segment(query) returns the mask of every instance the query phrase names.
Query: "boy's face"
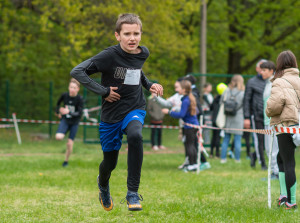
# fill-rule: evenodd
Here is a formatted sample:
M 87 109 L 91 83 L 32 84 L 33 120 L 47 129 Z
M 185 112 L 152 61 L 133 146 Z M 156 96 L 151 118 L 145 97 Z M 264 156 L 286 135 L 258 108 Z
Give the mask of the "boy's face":
M 137 24 L 123 24 L 121 29 L 120 33 L 115 32 L 115 36 L 116 38 L 119 42 L 122 49 L 126 52 L 131 54 L 135 54 L 140 52 L 140 50 L 138 48 L 141 37 L 142 32 L 141 31 L 141 27 Z
M 272 68 L 271 70 L 266 68 L 262 68 L 261 71 L 262 78 L 265 80 L 269 78 L 273 75 L 274 72 Z
M 74 97 L 78 94 L 79 90 L 79 86 L 78 88 L 77 84 L 73 83 L 70 83 L 69 86 L 68 91 L 69 89 L 69 95 L 72 97 Z

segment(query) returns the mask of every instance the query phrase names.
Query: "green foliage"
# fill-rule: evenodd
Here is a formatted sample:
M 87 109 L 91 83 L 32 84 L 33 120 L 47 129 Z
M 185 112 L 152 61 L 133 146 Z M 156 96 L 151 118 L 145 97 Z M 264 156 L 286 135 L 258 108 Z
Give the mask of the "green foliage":
M 143 35 L 141 44 L 147 46 L 150 51 L 150 56 L 143 69 L 150 79 L 158 80 L 164 86 L 166 98 L 173 94 L 173 83 L 179 77 L 191 72 L 199 73 L 199 52 L 201 12 L 200 0 L 169 0 L 163 1 L 155 0 L 151 1 L 139 0 L 106 0 L 100 1 L 92 0 L 29 0 L 1 0 L 0 5 L 0 79 L 1 85 L 7 78 L 13 84 L 24 84 L 26 91 L 16 92 L 25 96 L 21 98 L 27 101 L 31 100 L 30 96 L 39 92 L 39 97 L 48 97 L 38 89 L 32 89 L 41 81 L 53 81 L 55 85 L 55 90 L 61 93 L 68 83 L 70 70 L 80 62 L 96 54 L 111 45 L 117 44 L 114 34 L 115 23 L 119 13 L 130 12 L 140 15 L 143 23 Z M 207 5 L 207 67 L 208 73 L 232 73 L 251 74 L 255 73 L 255 64 L 260 57 L 275 61 L 279 52 L 286 49 L 291 49 L 296 55 L 300 57 L 300 46 L 296 43 L 300 40 L 299 24 L 300 26 L 299 1 L 289 0 L 278 1 L 262 0 L 208 0 Z M 46 88 L 46 84 L 41 84 L 41 88 Z

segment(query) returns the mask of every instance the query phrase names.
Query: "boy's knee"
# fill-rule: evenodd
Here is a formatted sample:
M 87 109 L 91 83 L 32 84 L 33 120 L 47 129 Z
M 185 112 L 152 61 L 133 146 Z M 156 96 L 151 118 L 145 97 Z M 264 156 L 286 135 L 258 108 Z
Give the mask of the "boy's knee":
M 111 172 L 112 171 L 116 168 L 117 164 L 117 162 L 107 162 L 103 161 L 100 165 L 100 169 L 102 169 L 107 170 Z
M 127 135 L 128 144 L 129 143 L 138 143 L 142 141 L 143 137 L 142 138 L 142 133 L 137 131 L 134 132 Z
M 73 140 L 68 139 L 67 146 L 69 147 L 73 146 Z
M 65 135 L 61 133 L 57 133 L 55 136 L 56 140 L 62 140 L 63 139 Z

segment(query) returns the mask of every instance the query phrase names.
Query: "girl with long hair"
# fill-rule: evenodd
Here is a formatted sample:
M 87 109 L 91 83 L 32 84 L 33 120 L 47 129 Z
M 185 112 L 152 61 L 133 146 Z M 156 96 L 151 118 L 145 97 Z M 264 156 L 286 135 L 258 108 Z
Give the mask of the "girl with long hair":
M 289 50 L 281 52 L 278 56 L 277 61 L 276 72 L 272 81 L 271 95 L 267 102 L 266 115 L 271 118 L 270 124 L 271 126 L 286 127 L 293 126 L 297 127 L 299 122 L 300 85 L 299 71 L 295 55 Z M 277 139 L 279 148 L 279 152 L 277 156 L 277 162 L 279 170 L 280 196 L 278 200 L 278 206 L 285 206 L 286 209 L 297 209 L 296 200 L 296 186 L 295 161 L 295 144 L 293 143 L 292 134 L 286 133 L 277 133 Z
M 237 105 L 237 110 L 235 115 L 226 115 L 226 121 L 225 128 L 239 129 L 243 129 L 244 124 L 243 107 L 243 101 L 245 88 L 243 76 L 239 75 L 234 75 L 231 80 L 231 81 L 228 85 L 228 87 L 221 97 L 221 103 L 225 103 L 225 101 L 231 98 L 236 101 Z M 227 163 L 226 156 L 227 150 L 230 140 L 232 133 L 234 136 L 235 160 L 238 164 L 240 161 L 241 141 L 243 132 L 234 130 L 225 130 L 225 136 L 223 140 L 221 151 L 221 163 Z
M 180 118 L 186 123 L 197 125 L 200 125 L 196 116 L 198 112 L 197 109 L 196 100 L 192 93 L 191 84 L 188 80 L 183 80 L 180 82 L 181 88 L 178 93 L 183 95 L 181 109 L 180 111 L 171 111 L 168 109 L 162 109 L 163 113 L 168 114 L 174 118 Z M 197 129 L 184 124 L 184 133 L 185 139 L 184 144 L 187 156 L 189 160 L 189 164 L 186 169 L 189 171 L 193 171 L 197 170 L 197 151 L 196 147 L 197 135 Z

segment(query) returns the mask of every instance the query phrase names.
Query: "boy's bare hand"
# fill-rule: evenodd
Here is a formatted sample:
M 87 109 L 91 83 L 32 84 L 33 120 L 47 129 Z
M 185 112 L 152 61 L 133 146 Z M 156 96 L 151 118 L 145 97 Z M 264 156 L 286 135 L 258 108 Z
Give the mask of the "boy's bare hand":
M 60 120 L 62 118 L 61 114 L 59 114 L 55 113 L 55 117 L 56 115 Z
M 110 92 L 109 96 L 104 99 L 109 102 L 113 102 L 119 100 L 120 100 L 120 95 L 114 91 L 118 89 L 118 87 L 110 87 Z
M 66 107 L 61 107 L 59 110 L 60 114 L 65 115 L 69 113 L 69 109 Z
M 163 89 L 162 85 L 154 83 L 151 87 L 150 90 L 151 93 L 154 93 L 158 96 L 162 96 L 163 94 Z

